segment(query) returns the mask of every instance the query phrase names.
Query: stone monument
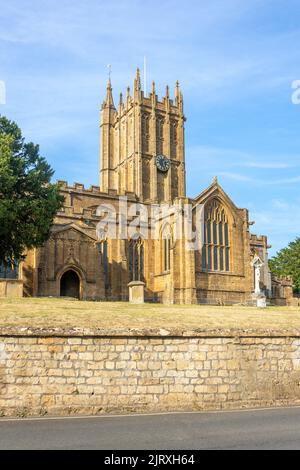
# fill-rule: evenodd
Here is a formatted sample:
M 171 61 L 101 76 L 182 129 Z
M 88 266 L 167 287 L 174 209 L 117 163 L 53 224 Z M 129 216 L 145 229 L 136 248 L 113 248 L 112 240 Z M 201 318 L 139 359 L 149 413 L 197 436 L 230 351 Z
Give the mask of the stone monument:
M 145 283 L 141 281 L 133 281 L 128 284 L 129 292 L 129 302 L 135 304 L 143 304 L 144 302 L 144 297 Z
M 261 290 L 260 286 L 261 274 L 261 270 L 264 264 L 260 257 L 256 255 L 253 260 L 252 263 L 253 268 L 254 266 L 255 280 L 255 289 L 253 297 L 256 302 L 257 307 L 260 308 L 267 308 L 266 297 L 264 294 Z

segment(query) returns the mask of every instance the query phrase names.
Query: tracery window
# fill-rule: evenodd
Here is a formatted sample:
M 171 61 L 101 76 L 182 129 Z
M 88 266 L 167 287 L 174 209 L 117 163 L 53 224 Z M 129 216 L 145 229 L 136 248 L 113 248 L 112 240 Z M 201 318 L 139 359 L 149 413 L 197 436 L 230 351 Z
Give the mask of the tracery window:
M 162 154 L 163 152 L 164 132 L 164 121 L 163 117 L 158 116 L 156 122 L 156 130 L 157 148 L 157 152 L 158 154 Z
M 145 113 L 145 114 L 142 115 L 142 132 L 143 152 L 146 152 L 146 154 L 149 150 L 150 130 L 149 132 L 149 115 Z
M 162 233 L 162 272 L 166 272 L 170 271 L 171 267 L 171 230 L 169 225 L 168 224 L 163 228 Z
M 133 239 L 129 240 L 129 278 L 130 282 L 133 281 L 144 281 L 144 244 L 142 238 L 138 237 L 137 239 Z
M 205 271 L 209 271 L 230 272 L 230 238 L 228 217 L 225 210 L 217 200 L 213 200 L 205 210 L 204 244 L 202 251 L 202 269 Z
M 170 125 L 171 143 L 171 154 L 172 158 L 176 158 L 177 156 L 177 122 L 175 121 L 171 121 Z
M 109 271 L 108 252 L 108 245 L 107 240 L 102 240 L 99 244 L 99 248 L 102 260 L 103 269 L 104 273 L 105 283 L 105 287 L 108 287 L 109 281 Z

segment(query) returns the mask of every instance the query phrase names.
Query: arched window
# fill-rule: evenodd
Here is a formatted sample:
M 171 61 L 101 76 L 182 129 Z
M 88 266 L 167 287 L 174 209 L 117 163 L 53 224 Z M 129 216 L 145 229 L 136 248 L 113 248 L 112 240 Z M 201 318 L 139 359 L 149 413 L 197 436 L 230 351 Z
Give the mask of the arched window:
M 171 230 L 169 224 L 167 224 L 163 227 L 162 232 L 161 240 L 162 246 L 162 271 L 165 272 L 169 272 L 171 268 L 171 238 L 172 240 L 171 234 Z
M 150 129 L 149 122 L 149 114 L 145 113 L 142 116 L 142 140 L 143 152 L 147 153 L 149 150 L 150 132 L 149 127 Z
M 109 281 L 109 271 L 108 252 L 108 246 L 107 239 L 106 241 L 105 239 L 100 242 L 99 243 L 99 249 L 101 256 L 104 274 L 105 282 L 105 287 L 108 287 Z
M 171 157 L 175 159 L 177 158 L 177 122 L 175 121 L 171 121 L 170 126 L 171 140 L 170 138 L 171 144 Z
M 133 239 L 129 240 L 129 281 L 143 281 L 144 277 L 144 246 L 142 238 L 138 237 L 137 239 Z
M 162 116 L 158 116 L 156 122 L 156 130 L 157 148 L 157 153 L 159 154 L 163 153 L 164 131 L 164 120 Z
M 213 200 L 205 209 L 204 245 L 202 251 L 202 269 L 205 271 L 209 271 L 230 272 L 230 249 L 229 224 L 227 215 L 225 210 L 217 200 Z

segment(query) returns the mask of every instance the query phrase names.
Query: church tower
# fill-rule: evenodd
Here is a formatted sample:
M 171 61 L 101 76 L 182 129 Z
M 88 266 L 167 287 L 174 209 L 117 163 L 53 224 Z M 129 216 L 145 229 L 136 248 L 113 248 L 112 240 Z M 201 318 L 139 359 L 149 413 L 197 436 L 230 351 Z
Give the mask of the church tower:
M 177 197 L 186 197 L 185 179 L 184 126 L 183 97 L 177 81 L 175 91 L 175 100 L 170 99 L 168 86 L 162 101 L 158 100 L 153 82 L 151 94 L 145 96 L 142 90 L 140 72 L 138 68 L 135 78 L 132 95 L 128 86 L 125 101 L 120 94 L 118 110 L 116 110 L 113 101 L 111 83 L 108 83 L 106 99 L 102 106 L 101 115 L 101 160 L 100 185 L 102 191 L 107 192 L 111 189 L 116 190 L 118 194 L 123 195 L 127 192 L 133 192 L 141 202 L 171 202 Z

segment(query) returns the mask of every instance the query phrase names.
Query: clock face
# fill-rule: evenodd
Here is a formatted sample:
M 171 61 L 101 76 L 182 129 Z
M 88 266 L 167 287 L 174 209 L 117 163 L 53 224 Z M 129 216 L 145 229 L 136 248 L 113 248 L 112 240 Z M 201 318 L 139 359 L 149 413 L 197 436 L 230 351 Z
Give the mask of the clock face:
M 158 169 L 163 172 L 167 172 L 169 170 L 170 166 L 170 160 L 163 155 L 158 155 L 156 158 L 156 164 Z

